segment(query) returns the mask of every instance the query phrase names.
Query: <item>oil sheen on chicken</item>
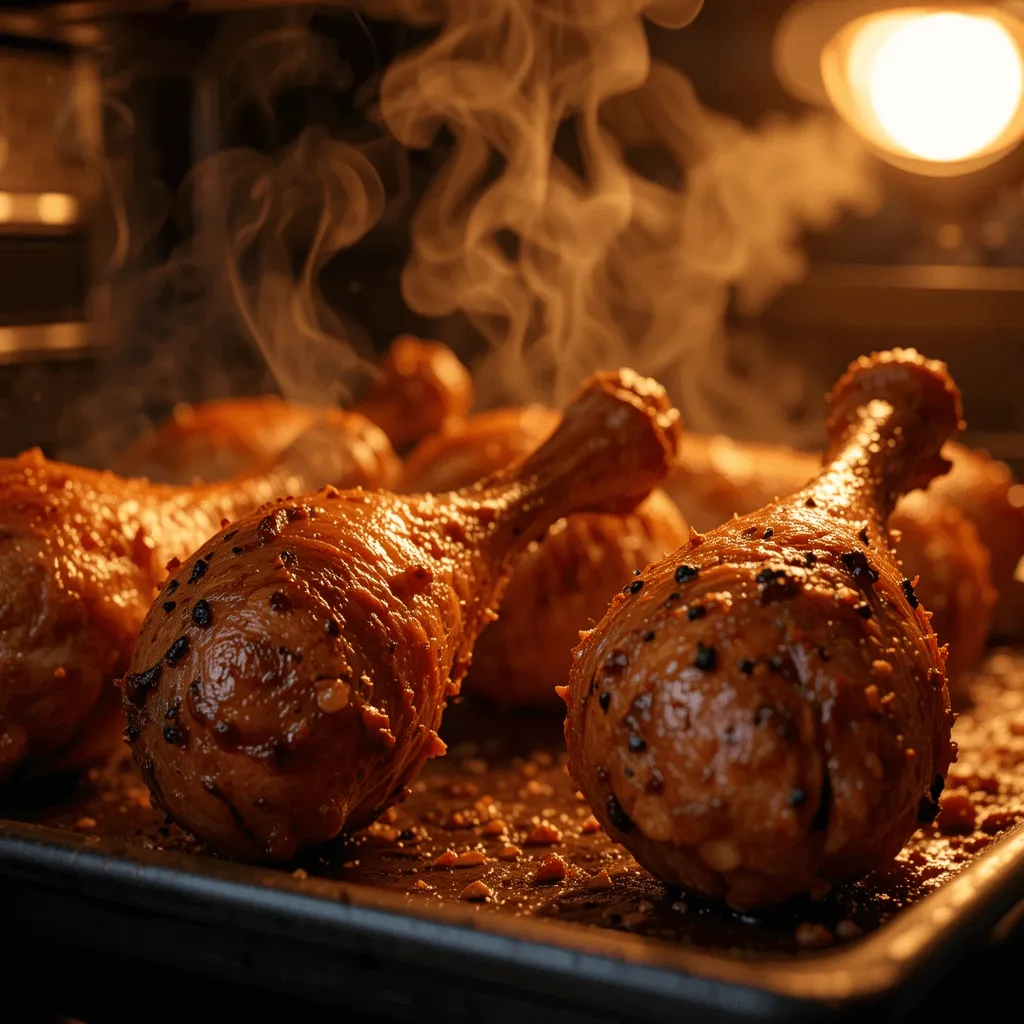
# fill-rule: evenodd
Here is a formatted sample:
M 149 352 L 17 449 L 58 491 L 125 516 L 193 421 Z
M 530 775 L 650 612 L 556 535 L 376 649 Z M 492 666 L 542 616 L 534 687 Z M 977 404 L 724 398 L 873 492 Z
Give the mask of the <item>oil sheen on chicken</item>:
M 951 472 L 933 481 L 925 492 L 916 492 L 899 500 L 888 524 L 907 577 L 918 579 L 917 594 L 933 615 L 933 626 L 940 642 L 949 646 L 947 672 L 952 685 L 981 660 L 992 628 L 1001 636 L 1012 636 L 1013 608 L 1022 607 L 1012 575 L 1024 551 L 1024 509 L 1012 504 L 1012 479 L 1006 466 L 952 441 L 942 451 L 952 464 Z M 677 466 L 664 488 L 698 531 L 717 527 L 736 514 L 744 515 L 802 487 L 820 471 L 821 456 L 778 445 L 743 443 L 721 436 L 686 434 Z
M 920 822 L 931 821 L 953 753 L 943 655 L 915 592 L 892 558 L 885 523 L 899 493 L 922 485 L 946 467 L 939 448 L 960 426 L 960 396 L 942 365 L 899 349 L 856 362 L 831 394 L 830 447 L 821 476 L 795 494 L 693 539 L 674 555 L 643 573 L 576 650 L 570 686 L 561 690 L 567 701 L 566 735 L 572 775 L 604 827 L 660 879 L 744 908 L 776 903 L 820 885 L 856 877 L 890 861 Z

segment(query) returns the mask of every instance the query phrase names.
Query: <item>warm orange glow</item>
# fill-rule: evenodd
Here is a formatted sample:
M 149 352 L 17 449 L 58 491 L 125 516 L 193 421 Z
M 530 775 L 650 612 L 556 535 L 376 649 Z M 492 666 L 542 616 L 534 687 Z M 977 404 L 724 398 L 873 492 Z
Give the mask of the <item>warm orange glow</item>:
M 994 9 L 976 8 L 969 13 L 929 8 L 905 8 L 874 13 L 854 21 L 827 46 L 822 57 L 822 75 L 831 100 L 852 126 L 887 154 L 908 162 L 941 165 L 938 174 L 967 170 L 1000 154 L 1017 142 L 1024 130 L 1024 59 L 1017 25 Z

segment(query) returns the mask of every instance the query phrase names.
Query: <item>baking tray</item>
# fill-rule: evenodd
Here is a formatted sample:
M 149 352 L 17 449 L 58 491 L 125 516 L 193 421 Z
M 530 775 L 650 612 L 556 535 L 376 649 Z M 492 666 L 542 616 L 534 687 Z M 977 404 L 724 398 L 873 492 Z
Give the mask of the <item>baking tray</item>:
M 1024 737 L 1024 656 L 1003 652 L 979 678 L 980 704 L 957 725 L 966 753 L 952 780 L 975 806 L 974 824 L 922 830 L 890 871 L 754 918 L 668 892 L 593 827 L 564 770 L 556 721 L 539 716 L 504 719 L 468 706 L 452 708 L 445 726 L 451 754 L 428 768 L 411 797 L 392 817 L 354 840 L 336 844 L 285 869 L 249 867 L 213 858 L 151 810 L 135 774 L 120 762 L 70 787 L 59 783 L 8 798 L 0 828 L 0 911 L 21 941 L 90 951 L 200 978 L 298 997 L 313 1003 L 389 1019 L 508 1020 L 788 1021 L 880 1013 L 892 1019 L 906 1015 L 973 953 L 1010 934 L 1024 909 L 1024 830 L 1011 822 L 1024 819 L 1014 737 Z M 569 868 L 566 877 L 549 886 L 534 881 L 536 869 L 556 853 Z M 485 880 L 495 897 L 484 904 L 458 898 L 474 880 Z M 444 867 L 448 851 L 483 854 L 472 867 Z M 807 948 L 807 937 L 828 940 L 827 948 Z M 499 858 L 512 844 L 520 851 L 514 861 Z M 986 767 L 973 760 L 984 747 Z M 505 815 L 505 835 L 494 823 Z

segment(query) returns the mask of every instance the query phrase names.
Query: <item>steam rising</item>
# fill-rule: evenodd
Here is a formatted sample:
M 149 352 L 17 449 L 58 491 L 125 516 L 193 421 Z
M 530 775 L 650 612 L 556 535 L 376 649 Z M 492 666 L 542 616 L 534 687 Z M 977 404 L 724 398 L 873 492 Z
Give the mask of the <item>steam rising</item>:
M 593 370 L 628 365 L 664 381 L 693 427 L 747 433 L 782 422 L 776 395 L 800 391 L 802 374 L 773 364 L 757 340 L 729 337 L 725 325 L 730 302 L 751 313 L 803 272 L 799 232 L 828 224 L 844 206 L 866 209 L 875 198 L 863 153 L 852 137 L 829 118 L 769 123 L 754 132 L 704 109 L 681 71 L 650 59 L 643 19 L 678 28 L 694 18 L 701 0 L 361 0 L 367 13 L 438 30 L 431 43 L 392 62 L 367 113 L 377 132 L 343 140 L 313 126 L 272 154 L 239 148 L 210 153 L 195 166 L 176 208 L 189 239 L 167 263 L 142 276 L 129 271 L 172 205 L 108 166 L 120 202 L 115 262 L 125 266 L 115 291 L 115 331 L 140 333 L 152 351 L 144 389 L 135 378 L 98 394 L 70 423 L 118 423 L 115 436 L 91 431 L 74 456 L 94 462 L 127 443 L 143 424 L 143 398 L 204 400 L 238 391 L 224 337 L 240 336 L 256 347 L 284 397 L 312 402 L 346 401 L 370 354 L 366 333 L 320 294 L 320 273 L 339 251 L 358 245 L 378 222 L 409 206 L 403 150 L 431 148 L 445 129 L 454 143 L 412 214 L 411 247 L 402 277 L 403 297 L 413 312 L 434 321 L 442 339 L 469 325 L 487 344 L 474 369 L 482 405 L 531 401 L 561 403 Z M 336 91 L 352 81 L 336 51 L 293 12 L 277 23 L 241 18 L 206 58 L 207 114 L 226 123 L 244 100 L 272 124 L 275 96 L 291 86 L 327 81 Z M 219 353 L 226 373 L 184 380 L 198 359 L 208 369 Z M 128 135 L 135 129 L 126 107 L 108 93 L 107 102 Z
M 384 207 L 384 189 L 375 168 L 358 150 L 310 128 L 279 157 L 256 157 L 249 151 L 227 152 L 202 164 L 192 185 L 199 195 L 200 223 L 194 246 L 195 255 L 215 254 L 214 264 L 206 269 L 217 277 L 217 285 L 230 292 L 232 308 L 245 335 L 257 344 L 284 395 L 293 400 L 330 403 L 347 396 L 345 386 L 359 360 L 351 340 L 354 331 L 323 301 L 319 291 L 320 273 L 338 252 L 357 243 L 378 220 Z M 301 247 L 306 250 L 297 268 L 293 254 Z
M 477 374 L 487 402 L 563 401 L 592 370 L 626 364 L 657 377 L 670 387 L 693 425 L 718 428 L 725 399 L 734 421 L 740 410 L 754 423 L 778 418 L 765 365 L 755 386 L 737 379 L 728 367 L 723 325 L 732 286 L 744 311 L 753 312 L 804 270 L 797 239 L 802 228 L 826 226 L 844 205 L 867 207 L 874 200 L 862 152 L 850 135 L 825 118 L 771 124 L 754 133 L 701 107 L 688 80 L 675 68 L 650 60 L 641 16 L 670 25 L 685 24 L 700 6 L 692 0 L 449 0 L 437 40 L 391 65 L 382 83 L 382 113 L 391 132 L 408 147 L 426 147 L 443 125 L 456 139 L 451 158 L 435 178 L 415 214 L 411 254 L 402 282 L 409 307 L 432 318 L 462 312 L 491 346 Z M 417 23 L 442 7 L 413 0 L 377 0 L 376 4 Z M 669 172 L 656 178 L 638 171 L 629 157 L 654 150 L 669 158 Z M 570 129 L 577 160 L 555 154 L 555 142 Z

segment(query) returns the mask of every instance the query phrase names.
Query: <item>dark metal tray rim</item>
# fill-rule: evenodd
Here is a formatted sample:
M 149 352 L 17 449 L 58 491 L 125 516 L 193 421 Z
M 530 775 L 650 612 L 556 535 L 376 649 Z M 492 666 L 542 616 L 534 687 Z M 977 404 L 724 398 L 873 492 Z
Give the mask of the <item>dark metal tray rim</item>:
M 275 934 L 302 932 L 303 941 L 325 942 L 342 951 L 382 945 L 388 956 L 430 966 L 449 956 L 457 959 L 459 973 L 487 981 L 501 980 L 513 964 L 526 969 L 539 988 L 551 990 L 567 983 L 606 987 L 641 998 L 702 1005 L 754 1016 L 825 1004 L 837 1006 L 878 1002 L 897 989 L 923 989 L 991 935 L 1024 899 L 1024 826 L 1010 831 L 954 878 L 874 932 L 845 946 L 793 958 L 738 958 L 545 917 L 542 921 L 453 906 L 410 906 L 403 895 L 356 884 L 331 882 L 328 897 L 308 892 L 317 879 L 299 882 L 286 872 L 243 865 L 202 856 L 142 848 L 35 825 L 0 820 L 0 876 L 57 887 L 97 893 L 101 899 L 177 915 L 238 923 L 237 912 L 243 910 L 247 924 Z

